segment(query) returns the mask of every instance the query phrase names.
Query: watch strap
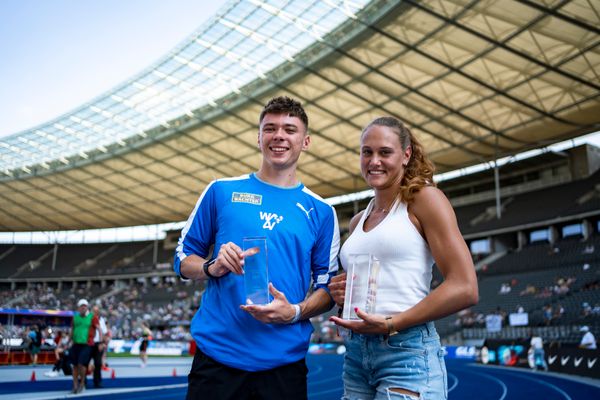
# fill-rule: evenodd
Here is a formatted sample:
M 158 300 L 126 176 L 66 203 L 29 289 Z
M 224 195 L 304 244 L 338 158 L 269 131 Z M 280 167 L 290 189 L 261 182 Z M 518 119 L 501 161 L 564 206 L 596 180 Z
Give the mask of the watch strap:
M 208 261 L 207 261 L 203 264 L 203 268 L 205 275 L 209 278 L 214 279 L 218 279 L 219 277 L 212 275 L 209 271 L 209 267 L 215 263 L 216 261 L 216 259 L 212 259 Z

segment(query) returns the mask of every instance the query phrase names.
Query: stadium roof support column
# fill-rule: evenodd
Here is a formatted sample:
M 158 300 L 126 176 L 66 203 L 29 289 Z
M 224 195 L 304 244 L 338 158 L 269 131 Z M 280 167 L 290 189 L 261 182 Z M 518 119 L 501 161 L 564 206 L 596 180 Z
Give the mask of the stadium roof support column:
M 582 232 L 583 240 L 587 240 L 590 236 L 593 231 L 593 228 L 591 223 L 589 219 L 584 219 L 582 223 Z
M 500 191 L 499 172 L 498 161 L 497 163 L 498 157 L 498 135 L 495 135 L 495 144 L 494 173 L 495 189 L 496 209 L 497 219 L 501 219 L 502 214 L 501 205 Z
M 158 239 L 155 239 L 153 245 L 153 253 L 152 264 L 155 269 L 158 262 L 158 247 L 159 243 Z M 156 228 L 156 231 L 158 231 L 158 225 Z M 157 232 L 155 232 L 156 236 L 157 237 L 158 237 Z
M 57 256 L 58 248 L 58 244 L 59 243 L 55 242 L 53 250 L 52 266 L 51 270 L 54 271 L 55 271 L 56 267 Z

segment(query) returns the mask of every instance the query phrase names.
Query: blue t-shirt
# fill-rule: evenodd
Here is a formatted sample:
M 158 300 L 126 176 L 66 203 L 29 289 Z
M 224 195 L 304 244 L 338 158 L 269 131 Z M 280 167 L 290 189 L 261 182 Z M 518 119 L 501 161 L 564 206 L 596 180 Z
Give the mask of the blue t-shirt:
M 180 275 L 180 262 L 192 253 L 207 259 L 214 244 L 215 254 L 223 243 L 234 242 L 241 248 L 244 237 L 266 236 L 267 244 L 269 281 L 293 304 L 303 301 L 309 291 L 312 278 L 314 288 L 327 289 L 327 284 L 338 269 L 339 232 L 335 210 L 318 196 L 300 184 L 291 188 L 278 187 L 259 180 L 254 174 L 213 181 L 201 195 L 182 232 L 176 252 L 174 266 L 175 272 Z M 191 324 L 191 333 L 202 352 L 219 362 L 234 368 L 250 371 L 266 370 L 301 360 L 305 357 L 313 327 L 308 319 L 295 324 L 264 324 L 238 307 L 245 303 L 244 276 L 229 273 L 218 279 L 209 279 L 202 299 L 202 303 Z

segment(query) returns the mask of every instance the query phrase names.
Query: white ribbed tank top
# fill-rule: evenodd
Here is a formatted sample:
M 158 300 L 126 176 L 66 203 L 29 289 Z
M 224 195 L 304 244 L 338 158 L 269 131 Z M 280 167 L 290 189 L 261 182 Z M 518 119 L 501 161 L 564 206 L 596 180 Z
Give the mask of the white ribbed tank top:
M 409 218 L 406 204 L 402 202 L 396 202 L 386 217 L 374 228 L 366 233 L 363 228 L 365 220 L 373 208 L 374 200 L 371 200 L 355 229 L 345 242 L 340 251 L 340 260 L 345 271 L 350 263 L 350 254 L 372 254 L 380 260 L 380 269 L 377 290 L 375 314 L 391 314 L 404 311 L 413 306 L 429 294 L 432 275 L 432 268 L 434 261 L 428 245 Z

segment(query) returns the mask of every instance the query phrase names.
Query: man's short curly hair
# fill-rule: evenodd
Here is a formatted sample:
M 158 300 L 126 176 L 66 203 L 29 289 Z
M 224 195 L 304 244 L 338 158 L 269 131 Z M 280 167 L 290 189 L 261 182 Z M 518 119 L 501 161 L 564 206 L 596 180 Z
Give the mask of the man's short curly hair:
M 286 96 L 279 96 L 273 98 L 266 104 L 261 113 L 259 119 L 259 126 L 266 114 L 286 114 L 293 117 L 298 117 L 303 123 L 307 133 L 308 129 L 308 118 L 306 113 L 300 102 Z

